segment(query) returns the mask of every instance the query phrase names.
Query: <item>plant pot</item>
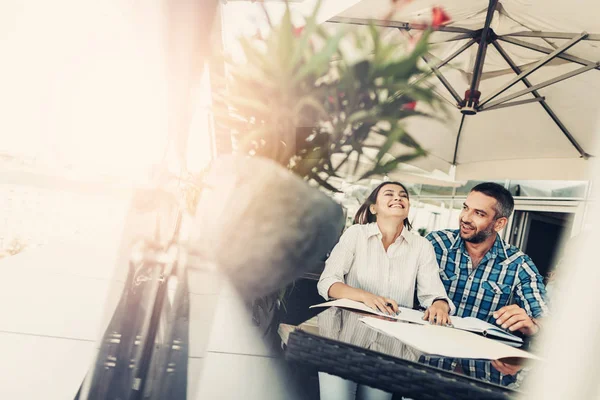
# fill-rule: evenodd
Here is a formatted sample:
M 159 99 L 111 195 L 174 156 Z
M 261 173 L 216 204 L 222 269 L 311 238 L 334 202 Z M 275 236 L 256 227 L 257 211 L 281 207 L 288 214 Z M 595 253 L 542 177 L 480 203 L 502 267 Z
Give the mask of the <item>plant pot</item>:
M 277 292 L 305 272 L 317 269 L 338 240 L 344 225 L 344 216 L 342 207 L 321 191 L 310 186 L 303 180 L 272 161 L 260 158 L 227 156 L 217 159 L 212 165 L 206 177 L 206 186 L 199 200 L 190 246 L 216 264 L 217 268 L 228 278 L 244 299 L 251 300 Z

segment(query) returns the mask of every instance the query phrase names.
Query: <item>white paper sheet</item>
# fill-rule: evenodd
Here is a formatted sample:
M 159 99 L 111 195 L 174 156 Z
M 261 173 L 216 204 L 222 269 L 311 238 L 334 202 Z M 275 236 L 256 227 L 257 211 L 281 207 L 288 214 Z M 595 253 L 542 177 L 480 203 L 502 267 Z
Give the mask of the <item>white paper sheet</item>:
M 372 309 L 363 303 L 356 301 L 348 299 L 337 299 L 339 300 L 330 301 L 323 303 L 315 305 L 310 306 L 310 308 L 327 307 L 334 307 L 332 306 L 343 308 L 351 309 L 385 317 L 387 318 L 400 319 L 400 315 L 389 315 Z M 405 309 L 401 309 L 401 315 Z
M 494 339 L 503 340 L 509 342 L 514 346 L 520 347 L 523 342 L 521 338 L 487 322 L 476 318 L 470 317 L 463 318 L 455 316 L 451 316 L 451 321 L 454 328 L 468 331 L 484 335 Z M 399 313 L 396 315 L 388 315 L 370 308 L 363 303 L 357 301 L 346 299 L 340 299 L 311 306 L 310 308 L 321 307 L 332 307 L 332 306 L 360 311 L 389 318 L 413 323 L 423 325 L 429 325 L 429 322 L 423 320 L 424 312 L 402 307 L 399 307 Z
M 456 358 L 466 358 L 492 360 L 507 358 L 540 359 L 539 357 L 524 351 L 466 331 L 433 325 L 416 325 L 399 322 L 387 321 L 371 317 L 364 317 L 360 320 L 374 329 L 398 339 L 402 342 L 428 354 Z

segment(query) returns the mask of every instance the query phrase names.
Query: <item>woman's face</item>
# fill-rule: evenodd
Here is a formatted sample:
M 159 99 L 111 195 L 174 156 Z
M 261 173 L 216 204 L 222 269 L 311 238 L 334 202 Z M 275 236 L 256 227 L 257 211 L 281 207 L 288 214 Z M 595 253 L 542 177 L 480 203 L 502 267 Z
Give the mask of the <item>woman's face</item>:
M 390 184 L 382 186 L 377 196 L 376 203 L 370 206 L 370 211 L 377 216 L 378 219 L 385 218 L 396 218 L 407 219 L 410 206 L 408 194 L 402 186 L 395 184 Z

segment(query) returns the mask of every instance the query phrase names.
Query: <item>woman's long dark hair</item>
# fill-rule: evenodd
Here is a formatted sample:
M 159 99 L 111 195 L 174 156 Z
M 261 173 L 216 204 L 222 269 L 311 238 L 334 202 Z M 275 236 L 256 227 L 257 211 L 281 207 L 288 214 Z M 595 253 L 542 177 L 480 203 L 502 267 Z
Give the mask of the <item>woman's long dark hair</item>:
M 377 186 L 367 198 L 365 201 L 360 207 L 355 215 L 354 220 L 354 224 L 366 224 L 374 222 L 377 220 L 376 215 L 371 212 L 370 206 L 376 203 L 377 197 L 380 191 L 384 186 L 392 184 L 401 186 L 406 192 L 408 197 L 408 190 L 402 183 L 394 181 L 385 181 Z M 412 226 L 407 217 L 403 224 L 408 230 L 412 230 Z

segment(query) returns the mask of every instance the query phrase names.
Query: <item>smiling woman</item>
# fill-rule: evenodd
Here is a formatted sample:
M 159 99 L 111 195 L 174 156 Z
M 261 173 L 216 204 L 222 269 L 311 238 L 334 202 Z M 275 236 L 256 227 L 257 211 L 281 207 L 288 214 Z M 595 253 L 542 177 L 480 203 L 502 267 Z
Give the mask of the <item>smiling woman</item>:
M 376 213 L 377 202 L 382 202 L 379 207 L 384 215 L 388 213 L 395 214 L 399 217 L 403 217 L 403 225 L 410 230 L 412 227 L 408 219 L 408 212 L 410 207 L 408 191 L 404 185 L 398 182 L 384 182 L 376 187 L 356 213 L 354 222 L 360 224 L 375 222 L 377 220 Z M 400 198 L 402 201 L 392 201 L 396 197 Z M 389 204 L 386 205 L 386 198 Z M 379 195 L 381 191 L 381 197 Z
M 420 236 L 411 232 L 408 217 L 410 206 L 408 191 L 405 186 L 398 182 L 386 181 L 376 187 L 356 213 L 355 224 L 346 230 L 328 259 L 318 284 L 318 293 L 327 300 L 334 298 L 345 298 L 361 302 L 373 309 L 392 315 L 398 312 L 398 306 L 413 308 L 415 293 L 421 306 L 427 309 L 424 318 L 441 325 L 450 322 L 448 315 L 454 311 L 454 306 L 447 296 L 438 273 L 438 267 L 431 244 Z M 319 373 L 321 399 L 333 398 L 332 385 L 338 390 L 357 392 L 356 384 L 328 374 Z M 359 386 L 359 392 L 382 392 L 375 389 Z M 391 398 L 391 394 L 379 393 L 377 398 Z

